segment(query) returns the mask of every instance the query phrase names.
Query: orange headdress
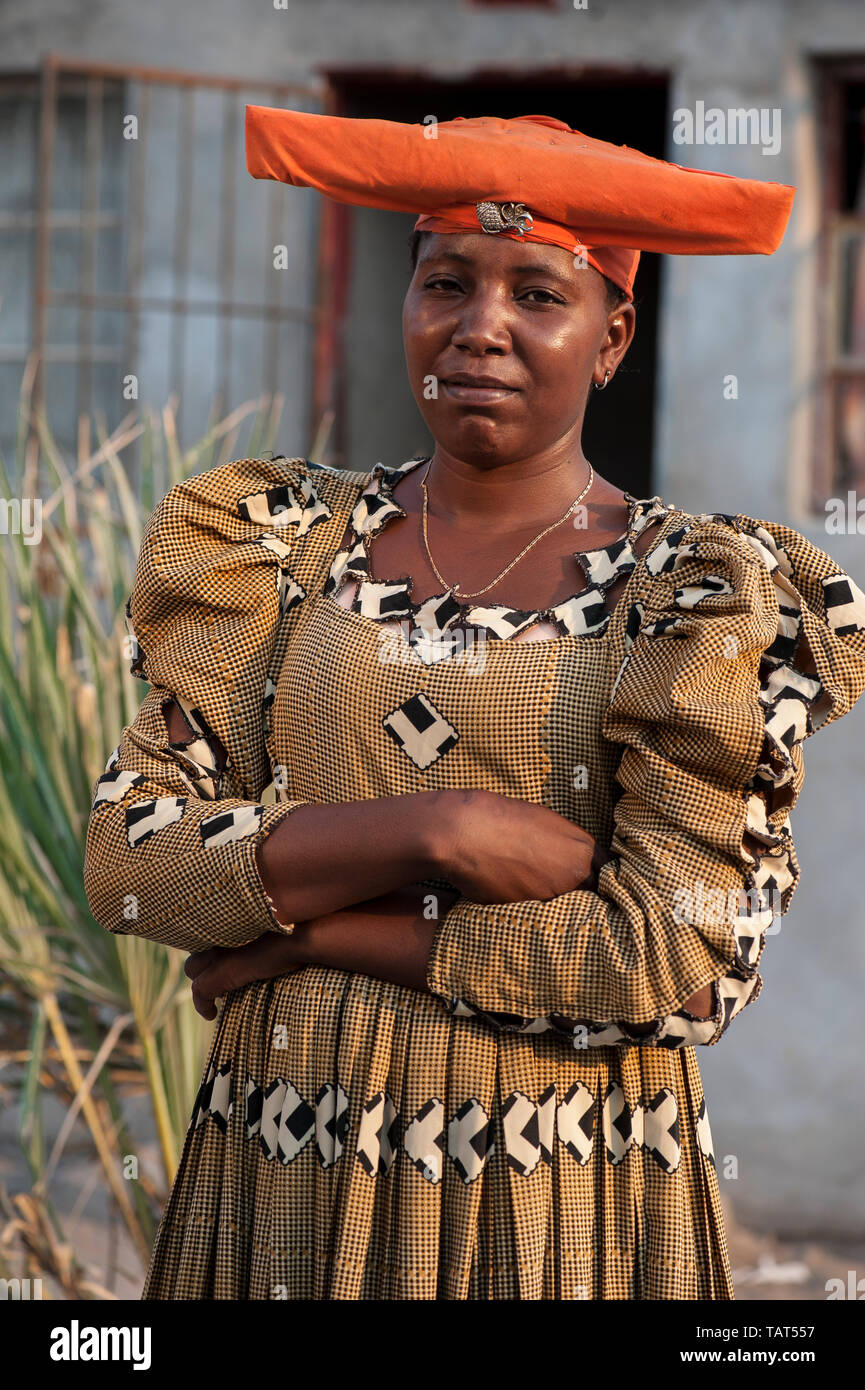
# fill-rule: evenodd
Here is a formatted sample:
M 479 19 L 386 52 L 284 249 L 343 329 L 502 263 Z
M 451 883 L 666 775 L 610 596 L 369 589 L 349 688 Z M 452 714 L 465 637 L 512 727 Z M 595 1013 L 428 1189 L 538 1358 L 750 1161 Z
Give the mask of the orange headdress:
M 246 160 L 251 175 L 313 188 L 340 202 L 420 214 L 415 228 L 435 232 L 485 232 L 561 246 L 593 265 L 631 296 L 640 250 L 686 254 L 770 254 L 780 245 L 796 190 L 789 185 L 691 169 L 651 157 L 630 148 L 593 139 L 548 116 L 461 118 L 430 125 L 331 116 L 256 106 L 246 106 Z

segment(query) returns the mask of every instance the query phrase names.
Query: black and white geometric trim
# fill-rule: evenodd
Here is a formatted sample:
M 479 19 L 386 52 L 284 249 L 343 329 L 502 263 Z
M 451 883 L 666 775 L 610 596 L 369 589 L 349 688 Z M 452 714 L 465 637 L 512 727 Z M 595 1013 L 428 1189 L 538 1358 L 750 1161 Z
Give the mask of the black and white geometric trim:
M 125 817 L 127 840 L 130 847 L 135 848 L 183 818 L 188 798 L 167 796 L 138 800 L 127 807 Z M 259 834 L 265 805 L 246 803 L 224 809 L 198 821 L 203 849 L 218 848 L 229 843 Z
M 100 805 L 108 803 L 119 803 L 129 788 L 139 786 L 146 780 L 143 773 L 126 770 L 106 771 L 97 781 L 91 809 L 96 810 Z
M 556 1112 L 556 1088 L 552 1084 L 543 1091 L 536 1104 L 520 1091 L 512 1092 L 504 1102 L 502 1108 L 502 1119 L 508 1165 L 521 1176 L 528 1178 L 540 1162 L 552 1165 Z
M 320 497 L 310 477 L 303 475 L 297 484 L 279 484 L 262 491 L 244 496 L 237 501 L 237 513 L 246 521 L 259 526 L 283 528 L 288 525 L 297 525 L 297 538 L 304 537 L 313 526 L 330 518 L 332 513 L 326 502 Z
M 419 692 L 406 700 L 383 717 L 382 724 L 391 738 L 417 768 L 424 770 L 440 759 L 459 739 L 458 732 L 426 694 Z
M 217 1067 L 211 1064 L 197 1094 L 189 1126 L 197 1129 L 208 1115 L 212 1118 L 221 1132 L 226 1133 L 233 1108 L 230 1064 Z
M 177 764 L 181 776 L 195 795 L 207 800 L 214 800 L 218 798 L 221 776 L 214 732 L 199 709 L 180 695 L 173 697 L 194 737 L 190 742 L 170 742 L 168 746 Z M 228 771 L 228 763 L 223 771 Z
M 178 774 L 195 796 L 205 800 L 217 800 L 221 777 L 229 768 L 230 758 L 221 773 L 215 745 L 215 736 L 199 708 L 179 695 L 172 698 L 181 710 L 192 737 L 188 742 L 168 742 L 167 747 L 177 765 Z M 107 760 L 105 771 L 97 781 L 91 806 L 93 812 L 103 805 L 120 803 L 130 789 L 143 785 L 147 779 L 143 773 L 115 768 L 120 752 L 119 744 Z M 149 808 L 137 816 L 127 816 L 127 829 L 132 831 L 128 842 L 135 845 L 157 830 L 179 818 L 168 806 L 151 801 L 137 804 Z M 176 809 L 178 798 L 159 798 L 160 802 L 168 802 Z M 170 702 L 167 698 L 163 703 L 163 708 Z
M 128 845 L 134 848 L 182 818 L 188 798 L 167 796 L 136 801 L 126 809 L 125 820 Z
M 306 472 L 296 482 L 282 483 L 238 499 L 236 513 L 246 521 L 267 528 L 254 541 L 276 556 L 278 563 L 274 576 L 280 623 L 307 598 L 307 591 L 289 570 L 288 564 L 294 545 L 285 538 L 285 527 L 296 526 L 295 540 L 302 538 L 315 526 L 332 518 L 332 510 L 317 490 L 311 474 L 332 471 L 305 459 Z M 269 753 L 272 734 L 271 722 L 276 690 L 274 676 L 269 670 L 266 674 L 260 709 L 262 736 Z M 259 790 L 260 803 L 267 804 L 288 799 L 282 773 L 273 768 L 271 780 Z
M 674 592 L 674 602 L 679 609 L 689 610 L 694 608 L 705 599 L 720 594 L 725 595 L 733 592 L 731 583 L 722 576 L 706 574 L 699 583 L 676 588 Z
M 826 616 L 826 620 L 830 628 L 839 636 L 851 635 L 865 630 L 865 594 L 848 574 L 840 573 L 822 579 Z
M 121 748 L 120 744 L 117 744 L 110 754 L 106 762 L 104 770 L 106 772 L 112 771 L 116 766 L 117 762 L 119 761 Z
M 446 1161 L 467 1187 L 481 1176 L 494 1150 L 493 1124 L 484 1104 L 473 1095 L 458 1105 L 448 1119 L 442 1098 L 433 1095 L 411 1116 L 403 1120 L 390 1093 L 383 1088 L 361 1105 L 359 1123 L 349 1121 L 349 1096 L 338 1082 L 321 1085 L 310 1102 L 289 1079 L 279 1076 L 262 1088 L 247 1073 L 242 1090 L 242 1119 L 244 1137 L 256 1141 L 265 1159 L 288 1166 L 311 1144 L 322 1169 L 330 1168 L 342 1158 L 350 1132 L 356 1130 L 354 1160 L 371 1179 L 388 1177 L 400 1152 L 416 1172 L 433 1187 L 443 1182 Z M 555 1142 L 582 1168 L 591 1161 L 599 1116 L 606 1160 L 619 1167 L 631 1152 L 642 1151 L 667 1175 L 675 1174 L 680 1162 L 679 1114 L 675 1096 L 667 1087 L 629 1109 L 619 1083 L 610 1083 L 601 1099 L 579 1080 L 561 1096 L 553 1082 L 542 1089 L 536 1100 L 518 1089 L 502 1099 L 501 1116 L 507 1167 L 526 1180 L 539 1168 L 553 1165 Z M 196 1131 L 209 1116 L 225 1135 L 234 1114 L 235 1092 L 230 1064 L 211 1063 L 196 1098 L 189 1127 Z M 694 1135 L 703 1153 L 711 1139 L 703 1101 Z
M 583 1082 L 575 1082 L 567 1091 L 556 1111 L 556 1129 L 558 1138 L 572 1158 L 583 1168 L 588 1164 L 593 1151 L 595 1115 L 595 1097 Z
M 356 1147 L 356 1158 L 369 1177 L 388 1176 L 396 1154 L 398 1138 L 398 1114 L 393 1100 L 386 1091 L 379 1091 L 363 1105 Z
M 712 1017 L 699 1018 L 684 1010 L 653 1021 L 651 1032 L 634 1036 L 628 1033 L 624 1024 L 612 1021 L 599 1022 L 583 1018 L 571 1019 L 559 1014 L 531 1017 L 481 1009 L 464 999 L 455 997 L 440 1000 L 446 1011 L 457 1018 L 474 1019 L 498 1031 L 526 1034 L 554 1033 L 565 1037 L 570 1045 L 578 1050 L 624 1045 L 631 1047 L 657 1047 L 673 1050 L 683 1047 L 710 1044 L 718 1030 L 718 1021 L 728 1015 L 739 999 L 741 982 L 731 977 L 714 983 L 715 996 Z
M 434 1186 L 442 1181 L 445 1154 L 444 1121 L 444 1103 L 437 1097 L 431 1097 L 418 1111 L 406 1128 L 402 1141 L 404 1151 L 416 1168 Z
M 216 848 L 229 843 L 258 835 L 265 807 L 260 804 L 243 804 L 203 818 L 199 822 L 203 848 Z
M 678 1107 L 673 1092 L 664 1086 L 647 1104 L 639 1103 L 631 1110 L 626 1103 L 621 1087 L 614 1081 L 608 1085 L 603 1104 L 603 1131 L 607 1157 L 612 1164 L 619 1165 L 632 1148 L 642 1149 L 651 1156 L 664 1172 L 671 1174 L 675 1172 L 680 1162 L 680 1141 Z
M 696 1124 L 696 1136 L 699 1150 L 706 1159 L 712 1168 L 716 1167 L 712 1137 L 705 1097 L 701 1101 Z
M 132 624 L 131 599 L 131 594 L 126 597 L 124 612 L 124 621 L 131 646 L 130 673 L 136 678 L 146 682 L 147 678 L 144 669 L 146 657 L 144 650 L 138 640 Z
M 606 606 L 606 592 L 617 580 L 632 573 L 638 560 L 631 544 L 646 526 L 667 516 L 670 509 L 658 496 L 640 500 L 625 492 L 629 513 L 627 533 L 606 547 L 573 555 L 586 577 L 587 587 L 548 609 L 516 610 L 504 604 L 477 604 L 458 600 L 451 589 L 415 604 L 412 598 L 413 579 L 372 580 L 367 540 L 379 532 L 389 519 L 406 514 L 391 493 L 396 482 L 407 472 L 429 461 L 419 457 L 390 470 L 378 463 L 372 471 L 350 517 L 348 542 L 335 554 L 324 589 L 325 596 L 334 598 L 348 577 L 358 582 L 349 610 L 378 622 L 410 619 L 407 641 L 425 665 L 448 659 L 461 648 L 451 639 L 454 624 L 475 629 L 489 639 L 506 640 L 543 621 L 551 624 L 559 636 L 602 637 L 612 618 Z

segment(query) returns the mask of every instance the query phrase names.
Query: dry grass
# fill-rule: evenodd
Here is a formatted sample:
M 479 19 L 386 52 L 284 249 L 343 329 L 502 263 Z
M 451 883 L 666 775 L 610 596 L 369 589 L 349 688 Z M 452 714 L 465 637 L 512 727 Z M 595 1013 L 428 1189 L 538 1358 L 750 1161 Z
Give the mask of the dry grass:
M 176 1168 L 210 1032 L 192 1007 L 182 954 L 146 940 L 107 934 L 90 915 L 82 880 L 83 849 L 93 785 L 125 726 L 132 722 L 146 687 L 132 677 L 124 615 L 144 523 L 155 504 L 176 481 L 235 457 L 241 429 L 245 457 L 274 450 L 282 398 L 252 400 L 211 426 L 204 438 L 185 451 L 178 444 L 173 401 L 160 413 L 132 413 L 110 434 L 96 426 L 97 447 L 90 447 L 91 425 L 82 421 L 77 459 L 63 458 L 44 419 L 34 421 L 40 444 L 36 468 L 23 440 L 32 423 L 24 378 L 15 481 L 0 461 L 5 496 L 42 498 L 42 541 L 28 545 L 22 535 L 7 535 L 0 570 L 0 1023 L 0 1089 L 7 1117 L 17 1116 L 18 1141 L 31 1177 L 30 1192 L 0 1193 L 0 1277 L 46 1272 L 70 1298 L 110 1298 L 102 1272 L 81 1268 L 66 1237 L 51 1195 L 73 1127 L 84 1122 L 93 1157 L 144 1271 L 163 1199 Z M 129 1131 L 124 1101 L 145 1088 L 161 1155 L 161 1173 L 129 1181 L 129 1158 L 136 1155 L 137 1135 Z M 48 1146 L 43 1105 L 50 1094 L 68 1106 L 66 1121 Z M 137 449 L 141 488 L 132 487 L 128 454 Z M 310 451 L 321 458 L 322 431 Z

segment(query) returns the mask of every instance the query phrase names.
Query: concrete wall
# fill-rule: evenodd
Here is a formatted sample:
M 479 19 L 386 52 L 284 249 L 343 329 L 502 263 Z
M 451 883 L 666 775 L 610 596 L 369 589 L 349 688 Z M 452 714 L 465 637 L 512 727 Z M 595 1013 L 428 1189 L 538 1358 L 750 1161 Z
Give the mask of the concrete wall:
M 4 68 L 31 67 L 45 48 L 90 59 L 158 64 L 267 79 L 308 79 L 319 66 L 419 67 L 451 79 L 480 67 L 559 68 L 570 65 L 642 65 L 671 74 L 671 110 L 683 105 L 782 107 L 782 151 L 772 158 L 752 146 L 676 146 L 671 139 L 667 156 L 679 163 L 796 184 L 799 190 L 784 247 L 774 258 L 669 258 L 661 323 L 656 491 L 687 510 L 724 509 L 790 522 L 825 548 L 865 587 L 865 548 L 861 537 L 834 537 L 805 513 L 813 375 L 819 350 L 814 340 L 817 162 L 810 57 L 865 52 L 862 0 L 735 0 L 646 4 L 644 0 L 589 0 L 588 10 L 481 10 L 448 0 L 425 4 L 294 0 L 281 10 L 229 0 L 192 0 L 179 9 L 169 0 L 96 6 L 81 0 L 6 0 L 0 20 L 0 62 Z M 794 1233 L 865 1233 L 861 1059 L 865 1045 L 865 939 L 860 878 L 864 858 L 858 813 L 865 776 L 862 708 L 806 746 L 807 782 L 793 822 L 803 872 L 794 907 L 766 948 L 764 996 L 738 1019 L 719 1047 L 700 1052 L 717 1152 L 738 1157 L 738 1179 L 723 1182 L 740 1215 Z M 738 376 L 739 400 L 723 399 L 722 377 Z

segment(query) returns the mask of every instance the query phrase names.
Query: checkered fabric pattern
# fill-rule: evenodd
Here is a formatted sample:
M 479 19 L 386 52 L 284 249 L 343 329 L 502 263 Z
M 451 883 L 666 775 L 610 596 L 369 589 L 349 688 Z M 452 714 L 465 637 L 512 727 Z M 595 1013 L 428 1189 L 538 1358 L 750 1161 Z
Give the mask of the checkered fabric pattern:
M 576 553 L 585 581 L 567 603 L 534 614 L 456 604 L 450 594 L 415 604 L 410 582 L 370 579 L 366 539 L 401 511 L 393 487 L 417 461 L 367 475 L 338 473 L 298 459 L 236 460 L 174 487 L 158 506 L 145 533 L 127 616 L 137 645 L 131 668 L 152 686 L 94 788 L 84 880 L 93 914 L 109 931 L 133 933 L 185 949 L 243 943 L 268 930 L 281 930 L 255 870 L 254 844 L 295 807 L 472 784 L 553 807 L 612 847 L 596 893 L 580 890 L 546 902 L 483 905 L 460 899 L 442 919 L 428 967 L 429 994 L 317 966 L 230 994 L 217 1025 L 144 1289 L 145 1299 L 732 1299 L 710 1126 L 694 1044 L 713 1044 L 761 987 L 757 967 L 774 911 L 786 911 L 798 874 L 787 814 L 803 783 L 802 742 L 821 724 L 845 714 L 865 688 L 865 599 L 852 580 L 794 530 L 739 515 L 689 516 L 657 499 L 629 499 L 628 534 L 601 551 Z M 161 706 L 176 696 L 194 737 L 184 746 L 170 744 Z M 707 983 L 715 999 L 711 1018 L 695 1019 L 682 1004 Z M 511 640 L 540 617 L 556 625 L 553 640 Z M 613 610 L 604 595 L 622 575 L 627 585 Z M 645 556 L 631 548 L 648 525 L 655 531 Z M 346 578 L 358 586 L 348 608 L 337 601 Z M 229 756 L 220 773 L 214 734 Z

